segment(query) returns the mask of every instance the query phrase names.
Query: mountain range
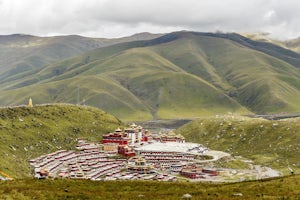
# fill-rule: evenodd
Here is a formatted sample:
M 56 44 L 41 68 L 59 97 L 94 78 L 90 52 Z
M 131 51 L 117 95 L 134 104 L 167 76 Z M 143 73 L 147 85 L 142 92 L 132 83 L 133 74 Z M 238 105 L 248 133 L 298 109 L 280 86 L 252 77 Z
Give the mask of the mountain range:
M 232 112 L 242 114 L 256 113 L 260 114 L 280 112 L 295 112 L 300 110 L 300 70 L 299 39 L 283 42 L 233 33 L 206 33 L 182 31 L 166 34 L 138 34 L 131 37 L 116 39 L 96 39 L 77 36 L 39 37 L 24 35 L 0 36 L 0 102 L 2 106 L 26 104 L 30 96 L 36 104 L 64 102 L 85 104 L 98 107 L 124 120 L 145 120 L 165 118 L 191 118 Z

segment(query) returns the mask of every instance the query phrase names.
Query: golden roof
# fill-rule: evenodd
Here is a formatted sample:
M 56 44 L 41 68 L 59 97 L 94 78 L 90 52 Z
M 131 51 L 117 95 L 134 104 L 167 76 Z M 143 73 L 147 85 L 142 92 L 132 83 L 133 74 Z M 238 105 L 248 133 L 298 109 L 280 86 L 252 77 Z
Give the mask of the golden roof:
M 122 131 L 119 127 L 114 131 L 117 132 L 122 132 Z
M 145 159 L 141 157 L 137 157 L 139 158 L 135 160 L 135 164 L 137 165 L 141 164 L 140 163 L 143 163 L 145 166 L 146 162 L 146 159 Z M 138 164 L 138 163 L 139 163 L 139 164 Z

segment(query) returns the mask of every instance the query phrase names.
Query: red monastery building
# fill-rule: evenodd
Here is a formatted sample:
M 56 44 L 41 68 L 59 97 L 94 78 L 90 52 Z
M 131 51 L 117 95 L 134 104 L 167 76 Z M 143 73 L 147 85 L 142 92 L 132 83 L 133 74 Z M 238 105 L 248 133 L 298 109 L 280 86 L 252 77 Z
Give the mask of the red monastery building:
M 115 132 L 111 133 L 110 133 L 103 135 L 102 144 L 109 143 L 118 143 L 120 145 L 128 145 L 128 143 L 130 139 L 127 134 L 124 134 L 120 128 L 116 129 Z
M 143 129 L 144 128 L 133 123 L 129 128 L 125 128 L 123 132 L 120 128 L 119 128 L 114 131 L 114 132 L 103 135 L 102 144 L 105 144 L 112 143 L 118 144 L 118 153 L 127 157 L 134 156 L 135 156 L 135 152 L 133 148 L 132 147 L 137 143 L 139 144 L 143 142 L 147 142 L 149 138 L 151 135 L 148 131 Z

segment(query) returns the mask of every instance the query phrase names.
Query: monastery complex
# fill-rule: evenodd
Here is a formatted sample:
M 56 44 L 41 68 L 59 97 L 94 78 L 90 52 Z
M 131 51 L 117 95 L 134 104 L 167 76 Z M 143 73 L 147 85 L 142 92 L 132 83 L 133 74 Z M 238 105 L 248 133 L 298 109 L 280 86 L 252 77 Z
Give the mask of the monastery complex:
M 77 143 L 76 150 L 66 151 L 68 150 L 61 150 L 30 160 L 30 164 L 33 169 L 33 175 L 37 178 L 66 178 L 79 179 L 102 180 L 123 180 L 128 179 L 133 180 L 137 179 L 144 180 L 176 181 L 179 177 L 192 180 L 211 180 L 218 179 L 221 174 L 228 173 L 223 169 L 219 169 L 208 167 L 203 165 L 217 160 L 223 158 L 230 158 L 230 154 L 223 152 L 210 150 L 206 147 L 200 144 L 185 142 L 184 137 L 171 131 L 163 133 L 152 133 L 133 123 L 130 127 L 123 129 L 118 128 L 114 132 L 103 135 L 103 139 L 98 143 L 94 143 L 88 142 L 83 139 L 77 139 Z

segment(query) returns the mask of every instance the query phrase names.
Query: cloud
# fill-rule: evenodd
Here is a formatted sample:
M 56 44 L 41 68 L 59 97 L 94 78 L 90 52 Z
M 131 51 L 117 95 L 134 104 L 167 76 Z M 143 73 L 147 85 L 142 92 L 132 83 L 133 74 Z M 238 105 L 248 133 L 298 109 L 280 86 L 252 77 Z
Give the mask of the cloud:
M 234 31 L 239 32 L 270 32 L 274 37 L 287 38 L 300 36 L 300 15 L 298 9 L 300 6 L 300 2 L 296 0 L 253 0 L 249 1 L 237 0 L 141 0 L 28 0 L 24 1 L 16 0 L 0 0 L 0 34 L 21 33 L 40 35 L 69 34 L 77 34 L 96 37 L 117 37 L 144 31 L 155 32 L 166 32 L 179 30 L 212 31 L 221 30 L 226 32 L 230 32 Z

